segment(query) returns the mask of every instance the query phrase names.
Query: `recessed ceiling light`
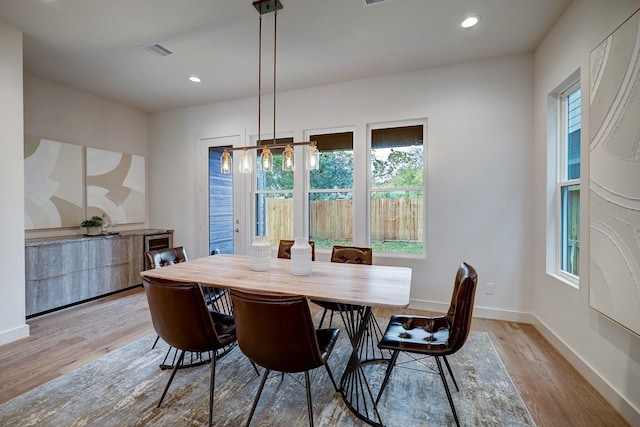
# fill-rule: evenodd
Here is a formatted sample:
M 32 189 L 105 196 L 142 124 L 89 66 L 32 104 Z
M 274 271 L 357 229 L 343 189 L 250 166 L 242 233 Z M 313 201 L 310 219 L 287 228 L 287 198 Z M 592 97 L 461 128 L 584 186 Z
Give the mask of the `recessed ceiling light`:
M 189 79 L 191 82 L 196 83 L 200 83 L 201 81 L 201 79 L 199 77 L 195 76 L 190 76 Z
M 460 24 L 461 27 L 466 28 L 470 28 L 474 26 L 479 22 L 480 18 L 479 16 L 472 16 L 464 19 Z

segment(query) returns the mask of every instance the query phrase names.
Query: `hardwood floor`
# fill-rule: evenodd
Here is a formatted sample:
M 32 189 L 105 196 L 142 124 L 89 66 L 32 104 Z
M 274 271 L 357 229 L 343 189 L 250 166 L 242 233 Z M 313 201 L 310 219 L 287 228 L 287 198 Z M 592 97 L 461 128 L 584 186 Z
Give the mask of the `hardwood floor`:
M 31 337 L 0 347 L 0 404 L 153 331 L 146 300 L 142 287 L 29 320 Z M 605 400 L 542 336 L 532 325 L 474 318 L 472 329 L 487 332 L 519 392 L 538 426 L 629 426 L 625 421 Z M 377 310 L 375 315 L 385 319 L 393 313 L 387 310 Z M 419 311 L 407 309 L 407 313 L 425 314 Z
M 27 338 L 0 347 L 0 402 L 4 402 L 30 390 L 153 331 L 145 294 L 141 287 L 28 320 L 31 336 Z

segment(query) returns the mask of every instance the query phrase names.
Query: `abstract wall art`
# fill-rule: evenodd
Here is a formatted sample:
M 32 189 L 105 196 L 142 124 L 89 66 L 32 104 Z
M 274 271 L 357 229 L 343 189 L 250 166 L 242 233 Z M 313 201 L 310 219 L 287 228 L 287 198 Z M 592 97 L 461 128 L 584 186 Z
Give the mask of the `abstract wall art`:
M 82 146 L 35 137 L 26 135 L 24 140 L 25 226 L 27 230 L 78 226 L 84 218 L 83 177 L 83 157 Z
M 640 10 L 635 13 L 590 53 L 590 107 L 589 120 L 590 138 L 589 173 L 590 177 L 589 210 L 590 306 L 599 312 L 640 336 Z
M 145 170 L 145 160 L 143 156 L 115 152 L 25 135 L 24 140 L 25 230 L 30 230 L 79 227 L 82 221 L 95 215 L 104 215 L 108 225 L 112 223 L 122 224 L 135 223 L 142 223 L 146 221 Z
M 86 177 L 87 217 L 104 213 L 110 221 L 115 221 L 119 224 L 128 223 L 139 223 L 145 221 L 145 157 L 86 147 Z

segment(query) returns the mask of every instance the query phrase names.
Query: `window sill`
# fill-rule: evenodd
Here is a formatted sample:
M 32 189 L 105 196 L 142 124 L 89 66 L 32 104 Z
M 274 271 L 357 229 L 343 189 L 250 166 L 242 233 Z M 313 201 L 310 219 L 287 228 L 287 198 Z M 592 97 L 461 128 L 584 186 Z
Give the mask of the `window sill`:
M 569 276 L 558 273 L 548 273 L 550 276 L 567 285 L 577 290 L 579 290 L 579 280 L 577 280 Z
M 412 253 L 390 252 L 378 252 L 374 251 L 373 255 L 375 259 L 376 258 L 383 258 L 406 259 L 416 259 L 420 260 L 422 259 L 426 259 L 426 253 L 418 254 Z

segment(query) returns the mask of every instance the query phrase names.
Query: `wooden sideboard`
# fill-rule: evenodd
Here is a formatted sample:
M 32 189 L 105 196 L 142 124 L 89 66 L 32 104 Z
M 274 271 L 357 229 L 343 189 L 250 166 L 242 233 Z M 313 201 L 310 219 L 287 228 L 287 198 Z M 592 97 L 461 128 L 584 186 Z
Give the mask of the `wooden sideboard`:
M 124 231 L 118 234 L 95 236 L 69 236 L 49 238 L 25 239 L 26 313 L 28 317 L 133 287 L 142 283 L 140 273 L 143 269 L 145 236 L 161 234 L 172 234 L 173 230 L 144 229 L 142 230 Z

